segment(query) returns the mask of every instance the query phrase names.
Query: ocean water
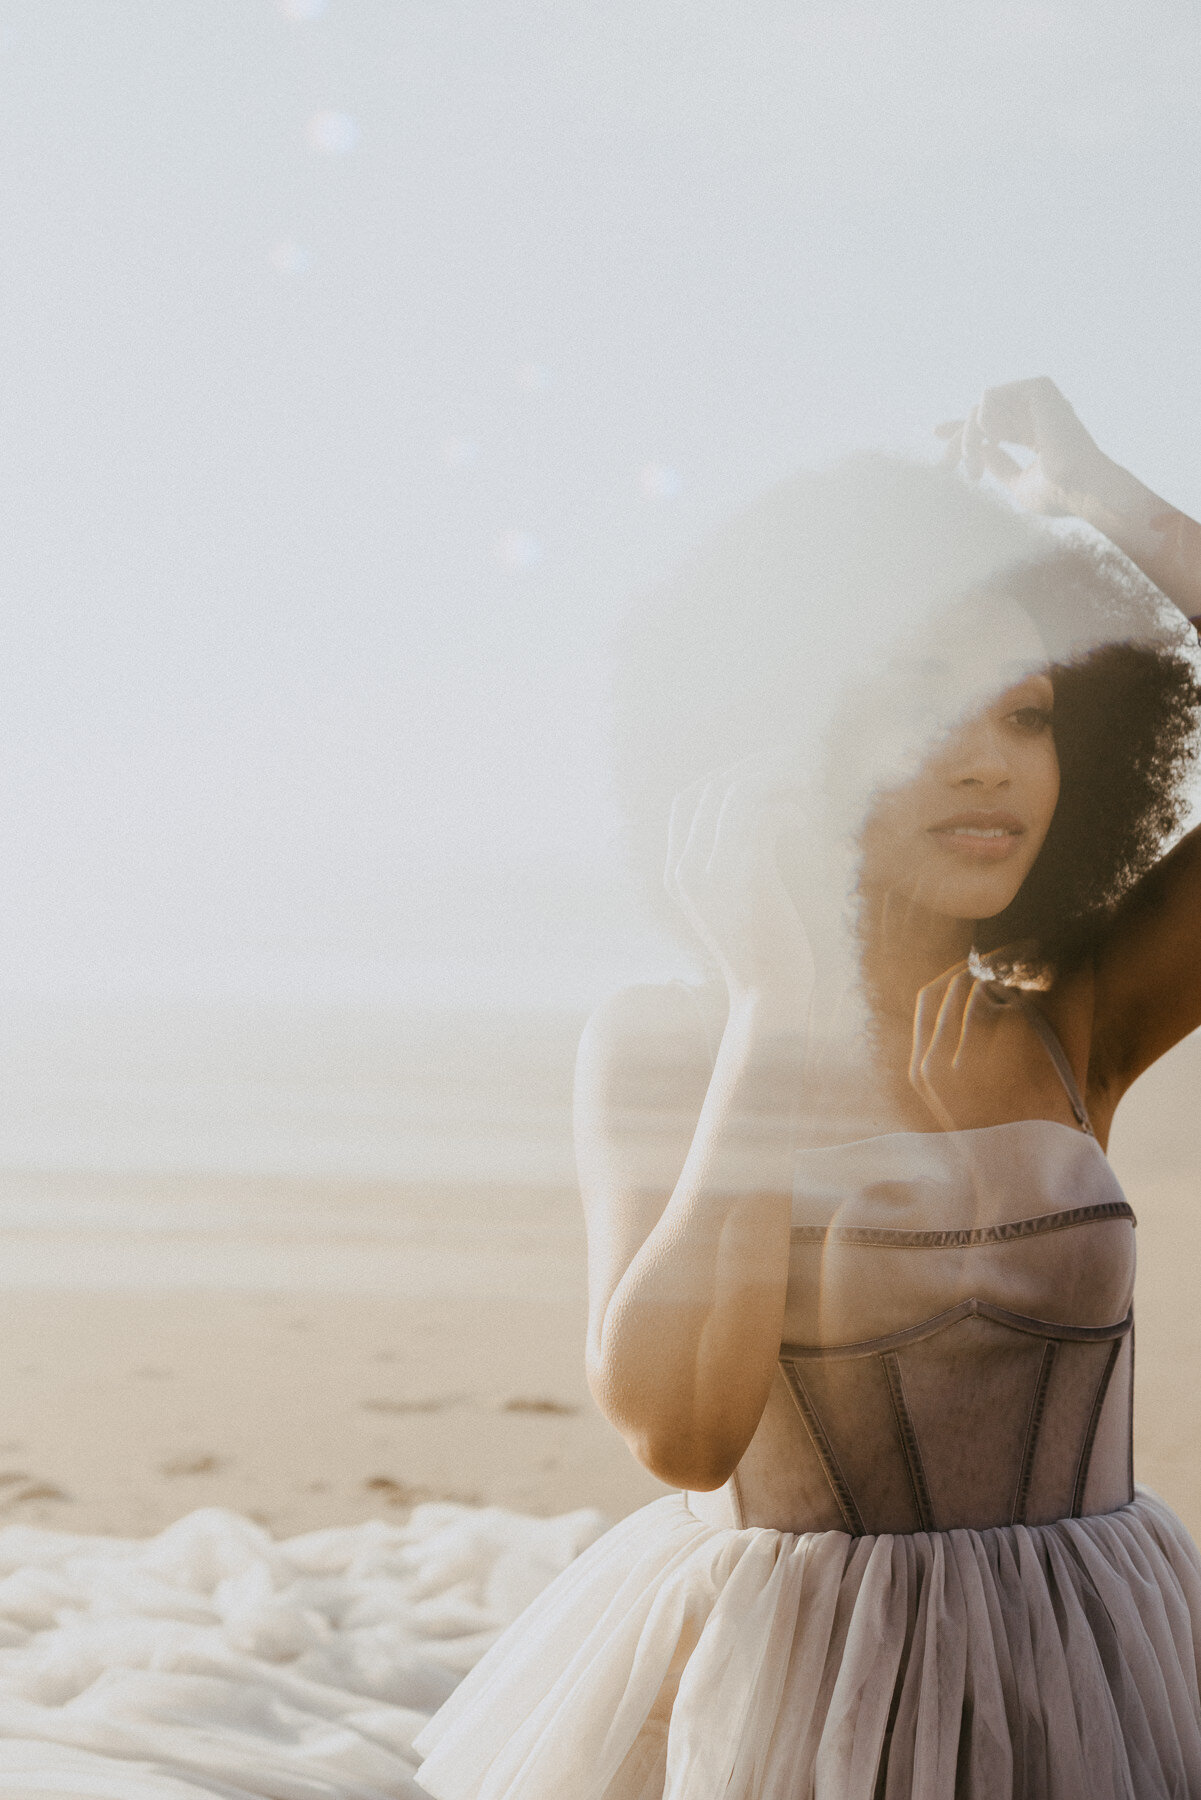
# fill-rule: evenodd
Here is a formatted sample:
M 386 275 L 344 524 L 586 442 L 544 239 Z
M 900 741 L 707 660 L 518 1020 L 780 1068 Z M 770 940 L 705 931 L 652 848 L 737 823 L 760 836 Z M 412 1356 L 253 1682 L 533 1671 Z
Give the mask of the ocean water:
M 9 1004 L 0 1020 L 0 1286 L 281 1288 L 424 1294 L 561 1294 L 582 1267 L 582 1233 L 575 1191 L 570 1119 L 572 1069 L 582 1018 L 578 1012 L 495 1008 L 481 1011 L 333 1006 L 149 1004 L 97 1007 Z

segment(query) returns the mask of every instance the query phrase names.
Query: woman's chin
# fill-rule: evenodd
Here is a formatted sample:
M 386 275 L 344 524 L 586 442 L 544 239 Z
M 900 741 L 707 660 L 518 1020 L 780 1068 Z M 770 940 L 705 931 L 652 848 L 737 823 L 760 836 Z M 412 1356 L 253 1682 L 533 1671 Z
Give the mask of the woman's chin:
M 924 905 L 931 911 L 946 917 L 975 922 L 980 922 L 997 917 L 1006 910 L 1016 897 L 1021 884 L 1007 881 L 1003 887 L 994 882 L 968 882 L 941 885 L 936 892 L 922 897 Z

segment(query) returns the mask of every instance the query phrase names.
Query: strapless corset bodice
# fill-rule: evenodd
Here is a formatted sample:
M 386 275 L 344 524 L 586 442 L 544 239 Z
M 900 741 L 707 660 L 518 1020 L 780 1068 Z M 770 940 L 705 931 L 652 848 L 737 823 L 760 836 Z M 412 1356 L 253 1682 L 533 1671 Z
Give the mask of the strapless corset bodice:
M 779 1369 L 760 1425 L 731 1482 L 717 1494 L 689 1496 L 694 1511 L 715 1523 L 868 1534 L 1038 1523 L 1115 1509 L 1133 1496 L 1131 1455 L 1133 1212 L 1095 1139 L 1055 1122 L 1032 1120 L 944 1134 L 899 1133 L 797 1155 L 788 1299 Z

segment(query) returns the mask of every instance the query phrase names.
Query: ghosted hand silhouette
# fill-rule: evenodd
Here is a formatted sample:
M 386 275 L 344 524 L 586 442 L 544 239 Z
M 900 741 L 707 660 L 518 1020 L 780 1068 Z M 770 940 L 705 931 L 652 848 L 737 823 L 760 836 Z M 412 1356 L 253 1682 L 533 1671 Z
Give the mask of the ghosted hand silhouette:
M 969 479 L 978 480 L 986 471 L 1003 484 L 1025 510 L 1048 516 L 1067 516 L 1082 513 L 1085 497 L 1094 491 L 1104 456 L 1055 383 L 1045 376 L 988 387 L 964 419 L 948 421 L 936 427 L 936 434 L 948 442 L 944 461 L 949 467 L 961 466 Z M 1002 446 L 1019 446 L 1034 453 L 1024 464 Z
M 782 877 L 777 853 L 782 835 L 803 822 L 796 762 L 785 751 L 755 755 L 696 783 L 679 794 L 672 806 L 665 885 L 720 968 L 732 1003 L 754 995 L 804 1010 L 812 988 L 814 965 L 809 938 L 797 906 Z

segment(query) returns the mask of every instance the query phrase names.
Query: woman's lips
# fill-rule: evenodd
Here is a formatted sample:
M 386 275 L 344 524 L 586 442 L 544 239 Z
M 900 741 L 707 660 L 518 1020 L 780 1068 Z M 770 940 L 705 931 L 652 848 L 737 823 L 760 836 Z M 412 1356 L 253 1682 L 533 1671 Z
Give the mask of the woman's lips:
M 947 818 L 929 828 L 929 833 L 943 847 L 956 856 L 975 862 L 990 862 L 1001 861 L 1012 855 L 1025 832 L 1022 822 L 1013 814 L 993 811 L 967 811 Z

